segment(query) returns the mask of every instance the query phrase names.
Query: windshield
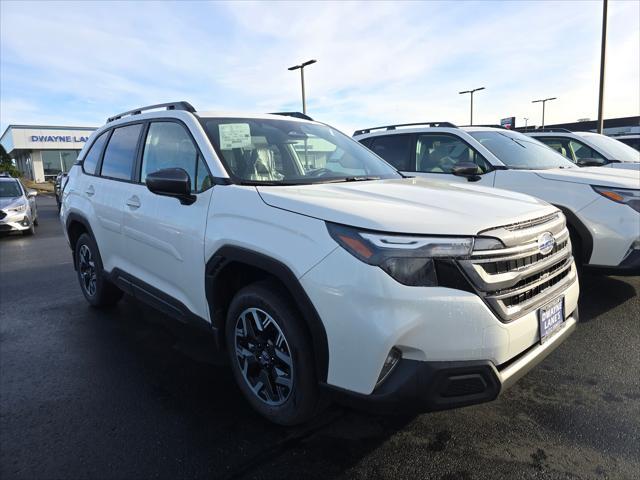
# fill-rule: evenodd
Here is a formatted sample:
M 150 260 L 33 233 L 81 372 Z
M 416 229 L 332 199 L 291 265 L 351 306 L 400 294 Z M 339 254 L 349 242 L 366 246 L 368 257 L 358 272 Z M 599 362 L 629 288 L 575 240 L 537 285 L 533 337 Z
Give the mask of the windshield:
M 0 181 L 0 198 L 10 198 L 22 196 L 22 192 L 19 186 L 17 181 L 13 180 L 9 181 Z
M 203 123 L 205 130 L 233 180 L 243 184 L 264 184 L 268 185 L 305 184 L 376 179 L 397 178 L 402 177 L 395 169 L 356 141 L 328 126 L 288 120 L 240 118 L 204 118 Z
M 539 169 L 562 168 L 575 168 L 574 164 L 544 144 L 536 140 L 519 133 L 505 130 L 506 131 L 473 131 L 468 133 L 476 139 L 508 167 L 515 169 Z
M 587 135 L 583 135 L 583 137 L 598 148 L 604 151 L 609 160 L 618 160 L 624 162 L 640 162 L 640 152 L 625 144 L 617 140 L 604 135 L 594 134 Z

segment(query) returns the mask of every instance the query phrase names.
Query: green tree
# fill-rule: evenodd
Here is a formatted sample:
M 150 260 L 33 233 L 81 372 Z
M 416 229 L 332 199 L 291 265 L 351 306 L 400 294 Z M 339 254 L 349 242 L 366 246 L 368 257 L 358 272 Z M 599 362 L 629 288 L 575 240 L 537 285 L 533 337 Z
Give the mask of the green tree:
M 21 176 L 20 171 L 15 167 L 11 158 L 6 151 L 2 145 L 0 145 L 0 173 L 8 173 L 12 176 L 17 178 Z

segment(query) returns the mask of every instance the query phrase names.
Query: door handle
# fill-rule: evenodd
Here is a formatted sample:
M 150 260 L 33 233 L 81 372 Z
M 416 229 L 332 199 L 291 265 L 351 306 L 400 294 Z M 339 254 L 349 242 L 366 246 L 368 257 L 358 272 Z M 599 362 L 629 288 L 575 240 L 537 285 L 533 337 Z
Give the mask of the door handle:
M 95 193 L 94 187 L 91 184 L 85 191 L 86 195 L 90 197 L 94 195 Z
M 140 207 L 141 205 L 138 197 L 137 196 L 133 196 L 126 201 L 126 205 L 130 207 L 132 209 L 136 209 Z

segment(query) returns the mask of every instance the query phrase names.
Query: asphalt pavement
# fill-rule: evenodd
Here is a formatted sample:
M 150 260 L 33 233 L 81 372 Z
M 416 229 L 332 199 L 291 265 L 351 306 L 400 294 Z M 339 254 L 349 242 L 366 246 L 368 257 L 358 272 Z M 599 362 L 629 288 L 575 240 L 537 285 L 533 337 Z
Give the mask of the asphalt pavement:
M 582 322 L 574 335 L 540 365 L 495 402 L 458 410 L 413 416 L 377 416 L 334 406 L 311 424 L 296 429 L 273 426 L 254 413 L 243 398 L 221 356 L 215 353 L 207 339 L 128 297 L 110 311 L 92 310 L 81 295 L 52 196 L 39 196 L 40 225 L 34 237 L 11 235 L 0 238 L 0 479 L 124 479 L 181 478 L 238 479 L 242 478 L 343 479 L 632 479 L 640 477 L 640 278 L 583 277 L 580 307 Z

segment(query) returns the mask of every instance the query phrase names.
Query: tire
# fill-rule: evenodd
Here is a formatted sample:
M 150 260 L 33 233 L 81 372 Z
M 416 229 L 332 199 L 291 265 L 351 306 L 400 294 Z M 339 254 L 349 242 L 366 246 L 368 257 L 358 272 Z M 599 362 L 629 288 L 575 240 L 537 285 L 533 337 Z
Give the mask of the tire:
M 38 226 L 39 224 L 39 220 L 36 212 L 36 216 L 33 221 L 33 225 Z
M 103 268 L 99 251 L 93 237 L 86 233 L 83 233 L 76 243 L 74 254 L 75 258 L 78 280 L 84 296 L 91 306 L 99 308 L 102 307 L 108 307 L 116 304 L 124 293 L 105 278 Z
M 299 314 L 281 287 L 273 282 L 258 282 L 242 289 L 235 295 L 230 305 L 226 321 L 225 338 L 233 375 L 240 389 L 253 408 L 270 421 L 277 424 L 289 426 L 304 423 L 315 415 L 319 409 L 319 395 L 310 340 L 304 328 Z M 262 330 L 257 326 L 259 320 Z

